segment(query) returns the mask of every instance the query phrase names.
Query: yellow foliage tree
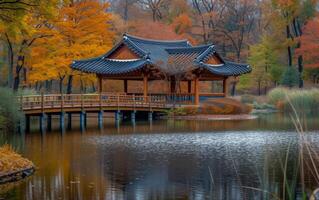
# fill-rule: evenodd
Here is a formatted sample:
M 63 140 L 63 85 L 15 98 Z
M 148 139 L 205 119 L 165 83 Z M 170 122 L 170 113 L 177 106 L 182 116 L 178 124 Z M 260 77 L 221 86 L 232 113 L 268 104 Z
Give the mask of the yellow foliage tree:
M 60 92 L 63 92 L 63 83 L 68 77 L 68 87 L 67 92 L 71 94 L 73 78 L 76 74 L 76 78 L 84 78 L 92 79 L 92 76 L 84 76 L 71 70 L 70 65 L 73 60 L 82 59 L 98 56 L 106 52 L 112 45 L 114 38 L 114 34 L 111 30 L 111 14 L 107 12 L 109 5 L 108 3 L 102 3 L 96 0 L 84 0 L 82 1 L 76 1 L 62 7 L 59 12 L 58 19 L 52 22 L 52 37 L 42 39 L 37 41 L 37 45 L 32 50 L 30 63 L 29 80 L 33 83 L 46 80 L 57 79 L 60 81 Z

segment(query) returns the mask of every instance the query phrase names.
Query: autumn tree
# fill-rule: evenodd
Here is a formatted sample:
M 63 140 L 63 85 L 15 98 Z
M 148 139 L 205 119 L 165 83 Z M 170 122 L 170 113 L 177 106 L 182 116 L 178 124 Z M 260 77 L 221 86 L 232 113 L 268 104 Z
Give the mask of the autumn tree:
M 279 62 L 278 53 L 274 46 L 272 42 L 272 38 L 268 36 L 263 36 L 260 43 L 250 47 L 248 62 L 252 67 L 252 73 L 244 76 L 240 81 L 240 87 L 245 88 L 249 87 L 257 86 L 258 95 L 262 95 L 263 88 L 266 94 L 268 88 L 271 82 L 276 85 L 280 82 L 281 78 L 282 70 L 281 66 Z
M 67 93 L 72 93 L 72 84 L 74 76 L 75 75 L 81 76 L 82 75 L 71 70 L 70 65 L 73 60 L 95 57 L 103 54 L 112 46 L 114 34 L 110 30 L 111 14 L 107 12 L 109 5 L 108 3 L 102 3 L 96 0 L 83 1 L 72 2 L 62 7 L 59 12 L 58 20 L 53 22 L 54 32 L 53 37 L 45 38 L 37 44 L 39 49 L 34 48 L 33 55 L 39 55 L 42 47 L 46 48 L 44 56 L 36 62 L 30 61 L 31 63 L 30 76 L 35 77 L 32 82 L 44 80 L 38 77 L 46 77 L 46 72 L 41 69 L 41 67 L 46 66 L 55 79 L 58 79 L 60 83 L 60 92 L 63 92 L 63 83 L 67 78 Z
M 314 14 L 317 1 L 315 0 L 308 0 L 304 1 L 298 0 L 274 0 L 273 3 L 274 9 L 274 13 L 278 16 L 276 20 L 280 20 L 284 22 L 283 23 L 287 41 L 286 43 L 288 62 L 288 67 L 293 67 L 294 48 L 300 48 L 301 43 L 297 39 L 303 35 L 302 28 L 303 26 Z M 299 88 L 303 87 L 303 55 L 299 54 L 297 57 L 297 63 L 299 83 Z M 292 71 L 294 70 L 289 70 Z
M 7 47 L 8 57 L 8 70 L 9 68 L 8 83 L 9 87 L 13 87 L 14 91 L 18 89 L 20 82 L 21 71 L 25 66 L 25 58 L 28 53 L 30 48 L 38 38 L 46 37 L 46 35 L 39 32 L 40 29 L 47 25 L 47 20 L 53 17 L 55 10 L 59 4 L 60 1 L 52 0 L 44 2 L 39 0 L 20 0 L 18 1 L 2 1 L 0 5 L 0 30 L 2 34 L 0 39 L 5 43 Z M 12 71 L 15 69 L 15 72 Z M 12 81 L 14 78 L 14 82 Z
M 297 56 L 302 55 L 304 59 L 306 68 L 319 68 L 319 18 L 317 17 L 310 21 L 309 21 L 303 30 L 303 34 L 300 38 L 301 46 L 296 52 L 297 52 Z

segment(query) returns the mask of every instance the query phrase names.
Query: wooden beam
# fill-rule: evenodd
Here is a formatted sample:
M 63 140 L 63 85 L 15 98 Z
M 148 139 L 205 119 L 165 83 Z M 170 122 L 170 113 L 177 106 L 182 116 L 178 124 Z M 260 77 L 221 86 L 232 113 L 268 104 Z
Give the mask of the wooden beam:
M 145 98 L 148 94 L 148 79 L 147 75 L 144 75 L 143 78 L 143 94 Z
M 195 79 L 195 105 L 199 105 L 199 79 L 197 76 Z
M 122 80 L 124 81 L 124 93 L 126 93 L 127 95 L 128 91 L 128 80 L 126 79 Z
M 227 78 L 226 76 L 223 80 L 223 91 L 225 98 L 227 95 L 228 91 Z

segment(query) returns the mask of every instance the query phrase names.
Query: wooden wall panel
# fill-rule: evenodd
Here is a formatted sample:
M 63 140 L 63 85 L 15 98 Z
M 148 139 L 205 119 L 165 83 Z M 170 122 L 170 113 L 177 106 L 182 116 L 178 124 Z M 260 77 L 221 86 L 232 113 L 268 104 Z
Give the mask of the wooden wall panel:
M 137 59 L 140 57 L 137 55 L 132 51 L 125 45 L 123 45 L 121 46 L 107 58 L 112 59 Z

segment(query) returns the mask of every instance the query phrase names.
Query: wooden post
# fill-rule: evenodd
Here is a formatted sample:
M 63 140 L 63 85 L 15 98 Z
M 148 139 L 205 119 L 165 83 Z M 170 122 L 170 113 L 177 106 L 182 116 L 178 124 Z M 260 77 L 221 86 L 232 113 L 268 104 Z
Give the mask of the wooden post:
M 44 95 L 42 91 L 41 96 L 41 110 L 43 114 L 44 112 Z
M 190 81 L 188 81 L 188 92 L 189 94 L 192 93 L 192 88 L 191 85 L 192 87 L 192 82 Z
M 197 76 L 195 79 L 195 105 L 199 105 L 199 79 Z
M 126 80 L 122 80 L 124 81 L 124 93 L 127 94 L 128 92 L 128 80 L 124 79 Z
M 98 76 L 98 92 L 101 93 L 103 92 L 103 78 L 100 76 Z
M 52 129 L 52 114 L 48 114 L 47 117 L 47 131 L 51 131 Z
M 63 112 L 64 108 L 64 97 L 62 92 L 61 94 L 61 112 Z
M 143 78 L 143 95 L 145 99 L 146 99 L 146 98 L 148 94 L 148 79 L 147 75 L 144 75 Z
M 224 78 L 223 81 L 223 89 L 224 97 L 226 97 L 228 92 L 227 82 L 227 78 Z
M 175 92 L 176 88 L 176 81 L 174 77 L 171 77 L 170 86 L 171 94 L 175 93 L 176 91 Z

